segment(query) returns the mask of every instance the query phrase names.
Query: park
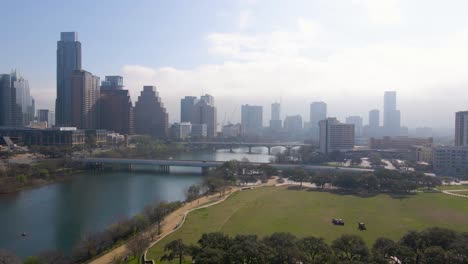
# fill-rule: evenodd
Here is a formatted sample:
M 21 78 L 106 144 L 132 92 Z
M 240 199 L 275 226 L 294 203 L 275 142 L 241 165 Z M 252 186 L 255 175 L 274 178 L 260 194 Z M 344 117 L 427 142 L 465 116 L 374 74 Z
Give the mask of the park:
M 164 245 L 176 239 L 181 239 L 188 245 L 196 243 L 203 233 L 212 232 L 222 232 L 229 235 L 246 234 L 255 234 L 262 238 L 275 232 L 288 232 L 298 237 L 312 236 L 324 238 L 328 243 L 344 234 L 353 234 L 361 236 L 369 246 L 379 237 L 386 237 L 397 241 L 407 232 L 411 230 L 420 231 L 434 226 L 447 228 L 461 232 L 468 232 L 468 204 L 465 198 L 448 195 L 441 193 L 428 193 L 420 192 L 412 194 L 393 195 L 389 194 L 362 195 L 325 192 L 305 188 L 300 189 L 283 186 L 281 187 L 265 187 L 233 193 L 223 202 L 214 206 L 193 211 L 188 216 L 183 226 L 163 239 L 148 250 L 147 259 L 153 259 L 157 264 L 164 253 Z M 330 223 L 332 218 L 341 218 L 347 223 L 343 226 L 337 226 Z M 361 222 L 365 222 L 368 230 L 360 231 L 356 225 Z

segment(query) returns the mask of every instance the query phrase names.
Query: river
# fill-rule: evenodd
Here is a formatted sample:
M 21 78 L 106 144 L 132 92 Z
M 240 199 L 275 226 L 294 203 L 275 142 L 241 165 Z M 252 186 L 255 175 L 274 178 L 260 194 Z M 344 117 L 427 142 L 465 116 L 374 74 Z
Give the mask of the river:
M 68 254 L 83 235 L 102 230 L 110 224 L 122 219 L 133 216 L 143 210 L 145 206 L 154 202 L 184 200 L 186 189 L 191 185 L 202 181 L 202 176 L 199 168 L 181 168 L 173 167 L 170 174 L 155 174 L 143 172 L 88 172 L 76 175 L 70 180 L 6 195 L 0 195 L 0 249 L 5 249 L 13 252 L 22 258 L 39 253 L 46 250 L 60 250 Z M 255 162 L 268 162 L 271 157 L 266 152 L 266 148 L 252 148 L 253 154 L 247 154 L 247 149 L 235 149 L 235 153 L 231 153 L 227 150 L 219 150 L 215 152 L 207 152 L 185 153 L 172 158 L 176 159 L 213 160 L 223 161 L 235 159 L 240 160 L 244 157 Z M 28 233 L 25 238 L 20 235 L 24 232 Z M 281 149 L 274 147 L 273 153 Z

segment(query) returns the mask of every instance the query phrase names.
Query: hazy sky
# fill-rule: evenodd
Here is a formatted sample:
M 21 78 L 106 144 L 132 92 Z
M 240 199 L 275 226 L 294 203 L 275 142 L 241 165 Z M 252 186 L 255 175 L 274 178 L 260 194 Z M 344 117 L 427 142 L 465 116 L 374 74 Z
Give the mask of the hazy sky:
M 169 113 L 170 121 L 179 121 L 181 96 L 208 93 L 215 97 L 219 123 L 239 120 L 241 103 L 264 105 L 264 123 L 270 119 L 270 102 L 282 100 L 282 116 L 300 114 L 308 121 L 309 102 L 320 100 L 328 104 L 329 116 L 336 116 L 342 120 L 349 115 L 362 115 L 366 121 L 368 109 L 382 108 L 384 90 L 396 90 L 398 94 L 398 107 L 402 113 L 402 124 L 412 127 L 421 126 L 454 126 L 454 111 L 468 110 L 468 0 L 319 0 L 287 1 L 257 0 L 117 1 L 90 0 L 70 1 L 54 0 L 28 1 L 16 0 L 2 2 L 0 45 L 0 73 L 7 73 L 13 68 L 18 68 L 29 81 L 38 108 L 54 108 L 55 99 L 56 43 L 62 31 L 77 31 L 83 50 L 83 68 L 99 76 L 121 74 L 134 102 L 144 85 L 156 85 Z

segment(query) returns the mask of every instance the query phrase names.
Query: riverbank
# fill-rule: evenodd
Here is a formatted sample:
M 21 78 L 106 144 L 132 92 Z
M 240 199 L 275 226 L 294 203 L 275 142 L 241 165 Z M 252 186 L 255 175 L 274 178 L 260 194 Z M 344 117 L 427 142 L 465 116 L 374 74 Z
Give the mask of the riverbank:
M 267 183 L 255 185 L 251 185 L 239 187 L 231 187 L 223 197 L 218 193 L 201 197 L 191 202 L 185 204 L 185 205 L 168 215 L 164 220 L 161 234 L 151 244 L 148 248 L 152 247 L 168 235 L 175 231 L 183 225 L 186 215 L 195 210 L 212 206 L 222 202 L 232 194 L 243 188 L 253 187 L 251 188 L 266 186 L 273 186 L 276 182 L 276 178 L 272 178 Z M 91 264 L 107 264 L 116 259 L 125 257 L 129 254 L 126 242 L 124 244 L 89 262 Z M 146 232 L 150 233 L 156 231 L 158 226 L 154 226 Z

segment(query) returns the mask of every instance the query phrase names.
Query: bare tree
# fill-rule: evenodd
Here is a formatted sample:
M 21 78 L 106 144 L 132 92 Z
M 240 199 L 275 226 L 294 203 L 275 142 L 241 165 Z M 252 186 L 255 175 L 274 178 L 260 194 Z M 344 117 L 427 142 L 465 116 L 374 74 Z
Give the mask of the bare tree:
M 139 234 L 134 237 L 134 238 L 130 240 L 127 246 L 132 255 L 136 258 L 138 262 L 136 263 L 141 263 L 141 258 L 147 247 L 149 246 L 150 240 L 147 235 L 143 234 Z
M 19 258 L 14 254 L 8 251 L 0 249 L 0 264 L 20 264 L 21 262 Z

